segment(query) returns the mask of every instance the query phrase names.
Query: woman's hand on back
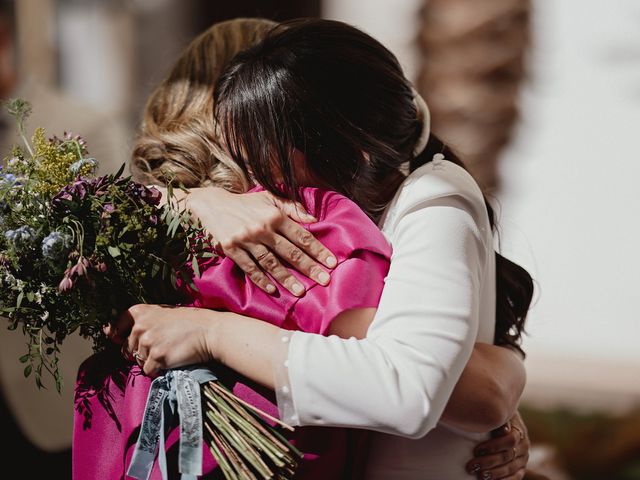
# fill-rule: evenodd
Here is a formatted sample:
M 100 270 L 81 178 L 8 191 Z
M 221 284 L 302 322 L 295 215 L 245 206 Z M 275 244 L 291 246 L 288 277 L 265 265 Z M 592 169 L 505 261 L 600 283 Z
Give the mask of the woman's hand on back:
M 526 477 L 526 467 L 529 457 L 530 442 L 527 428 L 518 412 L 506 425 L 495 431 L 492 438 L 476 446 L 474 450 L 474 458 L 468 462 L 466 467 L 469 474 L 474 475 L 480 480 L 519 480 Z
M 187 207 L 213 237 L 222 253 L 231 259 L 244 271 L 254 283 L 267 293 L 275 293 L 276 287 L 266 273 L 293 294 L 299 296 L 304 293 L 304 286 L 283 266 L 283 261 L 323 286 L 330 282 L 329 274 L 321 267 L 333 268 L 338 263 L 334 255 L 298 223 L 312 223 L 316 221 L 300 204 L 282 200 L 267 192 L 256 192 L 239 195 L 214 187 L 192 188 L 186 200 Z

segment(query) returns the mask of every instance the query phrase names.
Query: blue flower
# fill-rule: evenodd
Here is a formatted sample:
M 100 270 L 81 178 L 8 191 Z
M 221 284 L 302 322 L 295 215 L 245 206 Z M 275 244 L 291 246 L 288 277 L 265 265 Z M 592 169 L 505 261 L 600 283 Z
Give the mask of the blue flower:
M 48 260 L 55 261 L 62 260 L 68 254 L 71 244 L 72 237 L 68 234 L 54 231 L 44 238 L 41 245 L 43 257 Z
M 7 183 L 12 185 L 12 184 L 16 183 L 17 179 L 15 175 L 10 173 L 8 173 L 0 175 L 0 182 Z
M 7 230 L 5 233 L 5 237 L 9 243 L 15 249 L 16 253 L 20 253 L 28 251 L 29 249 L 33 247 L 36 241 L 36 233 L 34 229 L 28 226 L 22 226 L 15 230 Z

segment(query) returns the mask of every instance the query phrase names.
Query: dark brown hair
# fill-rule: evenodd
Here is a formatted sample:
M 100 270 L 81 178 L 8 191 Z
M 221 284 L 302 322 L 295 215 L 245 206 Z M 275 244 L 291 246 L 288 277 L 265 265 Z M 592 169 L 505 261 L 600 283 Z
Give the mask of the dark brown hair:
M 399 169 L 402 164 L 411 161 L 412 170 L 431 161 L 434 153 L 442 152 L 449 161 L 462 165 L 458 158 L 433 134 L 426 149 L 414 159 L 413 151 L 422 129 L 413 98 L 413 92 L 394 55 L 373 38 L 355 28 L 340 22 L 325 20 L 299 20 L 277 27 L 259 44 L 237 55 L 220 79 L 215 92 L 216 116 L 231 155 L 246 173 L 272 193 L 297 199 L 297 186 L 293 158 L 296 149 L 304 154 L 308 174 L 318 182 L 351 198 L 374 219 L 378 219 L 404 178 Z M 519 349 L 526 316 L 533 292 L 532 278 L 524 269 L 496 253 L 497 285 L 497 314 L 495 342 Z M 493 210 L 486 204 L 490 221 L 494 225 Z

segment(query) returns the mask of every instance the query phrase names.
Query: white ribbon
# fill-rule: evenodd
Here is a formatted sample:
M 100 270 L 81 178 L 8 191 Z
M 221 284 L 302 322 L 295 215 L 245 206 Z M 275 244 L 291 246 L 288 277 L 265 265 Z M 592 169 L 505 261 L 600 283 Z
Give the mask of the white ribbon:
M 203 424 L 200 393 L 200 384 L 217 379 L 210 370 L 200 367 L 193 368 L 170 370 L 153 381 L 149 392 L 139 435 L 127 475 L 138 480 L 147 480 L 149 479 L 157 453 L 159 466 L 163 480 L 168 480 L 165 445 L 165 435 L 177 414 L 179 418 L 180 437 L 179 444 L 179 470 L 182 480 L 196 480 L 197 476 L 202 475 L 202 456 Z

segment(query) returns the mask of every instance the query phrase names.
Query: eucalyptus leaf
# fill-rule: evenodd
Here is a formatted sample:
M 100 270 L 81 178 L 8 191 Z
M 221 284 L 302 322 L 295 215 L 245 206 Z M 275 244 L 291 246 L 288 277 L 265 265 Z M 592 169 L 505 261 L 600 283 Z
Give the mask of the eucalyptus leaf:
M 197 277 L 200 277 L 201 275 L 199 266 L 198 262 L 198 258 L 195 256 L 193 256 L 192 262 L 192 266 L 194 273 Z

